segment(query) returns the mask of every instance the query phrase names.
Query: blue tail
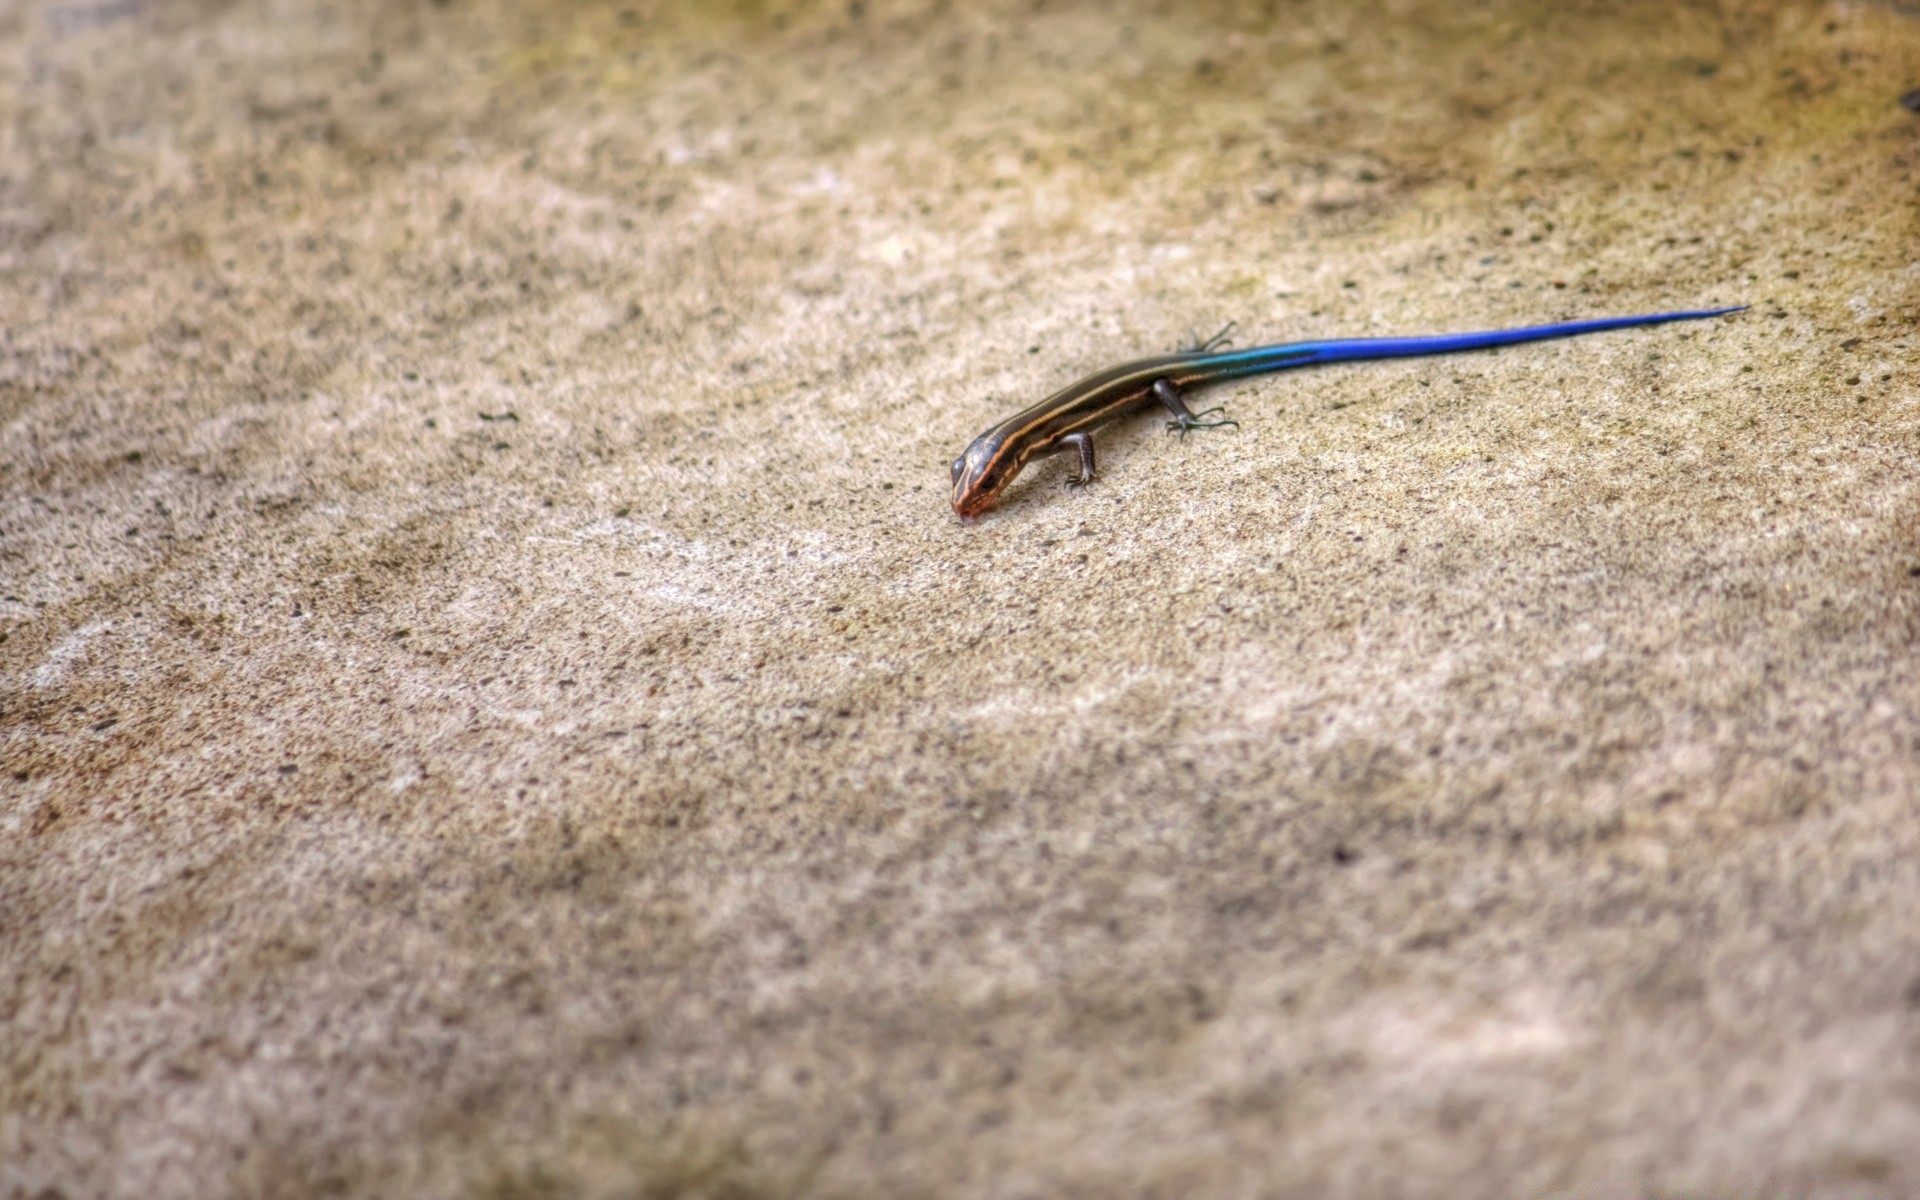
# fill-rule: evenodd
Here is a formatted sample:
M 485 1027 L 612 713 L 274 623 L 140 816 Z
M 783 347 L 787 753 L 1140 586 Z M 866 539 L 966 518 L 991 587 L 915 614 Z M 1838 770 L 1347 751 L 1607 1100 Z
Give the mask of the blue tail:
M 1217 355 L 1212 364 L 1230 374 L 1254 374 L 1309 364 L 1445 354 L 1624 328 L 1715 317 L 1744 310 L 1746 305 L 1721 308 L 1601 319 L 1500 330 L 1398 338 L 1372 338 L 1303 342 L 1254 348 Z

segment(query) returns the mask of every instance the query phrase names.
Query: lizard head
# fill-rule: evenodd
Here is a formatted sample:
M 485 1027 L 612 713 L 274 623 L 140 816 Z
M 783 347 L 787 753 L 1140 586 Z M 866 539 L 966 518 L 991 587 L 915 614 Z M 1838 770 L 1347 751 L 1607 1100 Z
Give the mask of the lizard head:
M 993 505 L 1001 492 L 1019 472 L 1022 462 L 990 431 L 977 438 L 951 466 L 952 508 L 963 520 L 975 517 Z

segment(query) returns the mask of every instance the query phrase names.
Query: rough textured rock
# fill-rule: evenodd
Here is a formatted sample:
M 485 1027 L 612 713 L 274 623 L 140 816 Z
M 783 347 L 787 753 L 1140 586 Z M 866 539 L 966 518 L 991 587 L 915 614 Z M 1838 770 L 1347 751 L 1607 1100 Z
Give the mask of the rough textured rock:
M 627 5 L 107 0 L 0 7 L 0 1195 L 34 1197 L 1910 1195 L 1920 1190 L 1920 427 L 1915 240 L 1920 22 L 1897 5 L 1488 3 Z M 946 463 L 978 428 L 1084 372 L 1236 317 L 1247 340 L 1436 331 L 1745 301 L 1741 317 L 1460 357 L 1300 372 L 1222 389 L 1240 430 L 1175 442 L 1144 418 L 1105 435 L 1100 484 L 1072 494 L 1049 463 L 972 527 L 945 510 Z

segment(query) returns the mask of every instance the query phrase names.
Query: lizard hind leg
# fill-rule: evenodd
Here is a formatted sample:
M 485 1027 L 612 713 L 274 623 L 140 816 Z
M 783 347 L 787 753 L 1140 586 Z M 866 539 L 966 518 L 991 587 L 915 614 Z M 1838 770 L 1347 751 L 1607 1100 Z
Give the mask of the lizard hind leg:
M 1176 431 L 1184 436 L 1189 430 L 1217 428 L 1227 426 L 1238 428 L 1239 422 L 1225 417 L 1212 421 L 1206 421 L 1201 419 L 1223 411 L 1223 407 L 1218 406 L 1196 413 L 1190 410 L 1175 387 L 1165 379 L 1155 381 L 1152 387 L 1152 394 L 1173 414 L 1166 424 L 1167 431 Z
M 1237 327 L 1237 320 L 1230 320 L 1212 337 L 1204 340 L 1200 339 L 1196 331 L 1189 328 L 1187 340 L 1176 347 L 1176 353 L 1206 353 L 1232 346 L 1231 334 Z

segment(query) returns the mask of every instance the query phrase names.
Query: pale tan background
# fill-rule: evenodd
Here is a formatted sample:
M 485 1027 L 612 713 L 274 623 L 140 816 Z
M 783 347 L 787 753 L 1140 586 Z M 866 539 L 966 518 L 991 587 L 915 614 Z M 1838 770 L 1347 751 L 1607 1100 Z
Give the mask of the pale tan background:
M 0 9 L 0 1196 L 95 1197 L 1905 1196 L 1920 1193 L 1920 523 L 1916 212 L 1920 19 L 1883 4 L 1167 3 L 544 5 L 104 0 Z M 945 463 L 980 427 L 1082 373 L 1235 317 L 1251 339 L 1424 332 L 1742 301 L 1742 317 L 1464 357 L 1299 372 L 1217 391 L 1244 427 L 1179 443 L 1141 419 L 1103 437 L 1103 480 L 1080 494 L 1048 463 L 975 527 L 947 513 Z

